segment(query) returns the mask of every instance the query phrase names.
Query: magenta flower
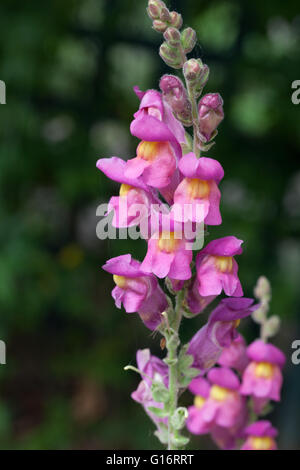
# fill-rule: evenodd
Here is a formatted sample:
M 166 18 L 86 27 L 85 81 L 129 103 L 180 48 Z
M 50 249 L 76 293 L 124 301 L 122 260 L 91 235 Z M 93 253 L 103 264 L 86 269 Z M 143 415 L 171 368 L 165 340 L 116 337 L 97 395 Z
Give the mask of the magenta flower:
M 176 205 L 173 209 L 175 220 L 184 221 L 188 220 L 200 223 L 204 221 L 206 225 L 219 225 L 222 221 L 219 208 L 221 195 L 218 186 L 224 175 L 223 169 L 219 162 L 213 159 L 204 157 L 199 159 L 192 153 L 188 153 L 182 157 L 179 163 L 179 168 L 184 178 L 178 186 L 174 194 L 174 202 Z
M 181 80 L 177 76 L 171 75 L 164 75 L 161 79 L 159 85 L 161 90 L 163 94 L 163 100 L 169 104 L 171 108 L 177 119 L 179 119 L 185 125 L 192 125 L 192 112 L 191 107 L 186 90 Z
M 136 178 L 141 176 L 146 184 L 159 189 L 168 202 L 171 201 L 175 188 L 179 182 L 179 172 L 176 170 L 178 162 L 182 155 L 181 144 L 185 142 L 185 132 L 181 123 L 175 118 L 169 105 L 163 101 L 160 93 L 155 90 L 149 90 L 144 93 L 136 89 L 137 94 L 141 100 L 139 111 L 135 114 L 135 118 L 131 124 L 131 133 L 142 141 L 138 146 L 136 158 L 127 161 L 125 171 L 125 177 Z
M 207 380 L 201 377 L 193 379 L 189 386 L 189 390 L 195 395 L 194 401 L 194 405 L 188 408 L 188 417 L 186 423 L 187 429 L 192 433 L 197 435 L 201 434 L 205 434 L 211 431 L 211 427 L 210 423 L 205 422 L 202 416 L 203 409 L 206 402 L 209 396 L 210 390 L 210 385 Z
M 202 327 L 194 336 L 191 340 L 187 352 L 194 357 L 193 367 L 198 368 L 202 371 L 210 369 L 218 360 L 222 352 L 223 348 L 229 347 L 238 335 L 236 328 L 239 324 L 240 320 L 250 315 L 257 307 L 255 304 L 253 307 L 253 299 L 245 298 L 224 298 L 212 312 L 209 317 L 207 324 Z
M 269 400 L 280 401 L 280 393 L 283 380 L 281 370 L 285 362 L 285 356 L 278 348 L 271 344 L 267 344 L 260 340 L 256 340 L 248 347 L 247 352 L 248 356 L 251 361 L 245 370 L 243 376 L 241 391 L 242 395 L 249 395 L 253 397 L 256 413 L 260 413 L 263 407 L 267 404 Z
M 249 363 L 249 360 L 247 354 L 247 348 L 246 343 L 242 335 L 238 334 L 238 335 L 229 346 L 224 348 L 218 360 L 218 364 L 223 366 L 232 368 L 236 370 L 241 373 L 243 372 Z
M 196 279 L 192 282 L 188 288 L 186 300 L 187 305 L 190 311 L 191 312 L 195 314 L 195 315 L 201 313 L 216 297 L 215 295 L 209 296 L 204 297 L 199 294 L 199 282 L 197 278 L 194 278 Z
M 137 148 L 137 157 L 127 161 L 124 173 L 126 177 L 134 178 L 141 177 L 145 183 L 155 188 L 162 189 L 170 185 L 177 166 L 174 152 L 169 142 L 159 142 L 141 141 Z
M 244 437 L 244 429 L 248 421 L 248 411 L 247 407 L 246 402 L 243 402 L 243 405 L 237 421 L 235 425 L 231 427 L 214 426 L 211 431 L 211 436 L 213 440 L 221 449 L 226 450 L 233 450 L 237 449 L 238 441 Z
M 237 426 L 240 421 L 240 417 L 243 412 L 243 409 L 245 405 L 245 400 L 239 393 L 239 389 L 240 383 L 238 378 L 230 368 L 214 368 L 209 371 L 207 377 L 211 385 L 209 396 L 203 407 L 202 416 L 202 421 L 208 425 L 231 429 Z
M 117 228 L 128 227 L 139 224 L 144 218 L 148 217 L 150 210 L 150 204 L 158 202 L 158 198 L 154 194 L 153 190 L 144 183 L 141 178 L 129 178 L 124 175 L 126 164 L 126 162 L 116 157 L 98 160 L 96 166 L 100 170 L 107 176 L 114 181 L 121 183 L 120 191 L 118 197 L 115 196 L 111 198 L 108 204 L 108 214 L 113 210 L 114 214 L 112 225 Z
M 156 402 L 153 398 L 151 390 L 152 382 L 154 381 L 163 383 L 168 388 L 168 367 L 164 362 L 155 356 L 151 355 L 149 349 L 145 349 L 137 351 L 137 356 L 136 356 L 138 368 L 141 373 L 142 379 L 137 388 L 131 395 L 132 398 L 143 406 L 147 414 L 158 427 L 162 422 L 166 423 L 166 418 L 160 418 L 153 414 L 148 408 L 151 407 L 159 408 L 163 409 L 163 403 Z
M 229 296 L 239 297 L 243 295 L 243 291 L 238 276 L 238 266 L 233 256 L 238 255 L 242 253 L 241 244 L 244 242 L 232 236 L 221 238 L 210 242 L 197 256 L 196 262 L 197 270 L 197 275 L 199 283 L 199 294 L 202 296 L 220 295 L 223 289 L 225 294 Z
M 127 313 L 137 312 L 140 316 L 142 320 L 149 329 L 154 330 L 161 322 L 163 318 L 161 314 L 167 307 L 168 304 L 165 295 L 159 285 L 155 276 L 146 273 L 142 271 L 140 263 L 132 258 L 131 255 L 127 254 L 109 260 L 102 268 L 112 274 L 116 287 L 112 290 L 112 295 L 115 301 L 116 306 L 120 309 L 122 303 Z
M 210 140 L 213 136 L 213 135 L 221 121 L 224 119 L 223 102 L 221 96 L 217 93 L 210 93 L 203 96 L 199 102 L 198 108 L 199 110 L 199 129 L 206 142 Z
M 173 221 L 169 214 L 162 214 L 158 231 L 152 235 L 148 242 L 148 250 L 145 258 L 142 263 L 142 268 L 144 272 L 155 274 L 157 277 L 162 278 L 168 277 L 175 280 L 188 280 L 191 276 L 191 270 L 190 266 L 193 254 L 184 235 L 182 224 Z
M 277 450 L 277 446 L 274 438 L 278 435 L 277 430 L 273 427 L 269 421 L 265 420 L 261 420 L 253 423 L 247 427 L 244 431 L 247 437 L 246 442 L 242 445 L 241 450 Z

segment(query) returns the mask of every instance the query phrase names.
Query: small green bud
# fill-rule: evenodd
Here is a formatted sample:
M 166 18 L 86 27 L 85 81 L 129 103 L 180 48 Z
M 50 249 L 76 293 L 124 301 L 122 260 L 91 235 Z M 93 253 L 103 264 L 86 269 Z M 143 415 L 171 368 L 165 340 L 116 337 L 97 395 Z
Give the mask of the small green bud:
M 275 336 L 278 332 L 280 328 L 280 318 L 277 316 L 273 316 L 269 318 L 263 326 L 263 335 L 265 338 L 269 338 Z
M 271 288 L 270 283 L 266 277 L 265 276 L 261 276 L 258 280 L 256 285 L 254 289 L 254 294 L 256 298 L 270 300 L 271 296 Z
M 165 32 L 168 27 L 168 25 L 164 22 L 160 20 L 154 20 L 153 23 L 153 29 L 158 32 L 163 33 Z
M 175 428 L 173 429 L 179 430 L 183 428 L 185 424 L 185 422 L 188 416 L 188 412 L 186 408 L 184 407 L 180 407 L 176 409 L 174 413 L 170 418 L 172 426 Z
M 182 16 L 178 13 L 174 11 L 169 13 L 171 18 L 170 22 L 172 26 L 178 29 L 180 29 L 182 27 L 183 19 L 182 21 Z
M 164 33 L 164 38 L 169 45 L 175 47 L 179 46 L 181 38 L 181 36 L 179 30 L 173 27 L 168 27 L 166 31 Z
M 255 310 L 252 314 L 252 318 L 256 323 L 260 324 L 264 323 L 264 322 L 266 318 L 266 309 L 262 306 L 261 306 Z
M 182 64 L 182 60 L 181 55 L 179 50 L 170 46 L 167 42 L 164 42 L 160 47 L 159 53 L 164 62 L 171 67 L 178 69 L 181 68 Z
M 147 11 L 150 18 L 154 20 L 157 19 L 159 19 L 161 14 L 162 8 L 166 8 L 165 3 L 159 0 L 149 0 L 148 5 Z
M 181 35 L 181 42 L 183 49 L 185 53 L 188 53 L 192 51 L 196 44 L 197 38 L 195 30 L 191 29 L 193 28 L 187 27 L 189 28 L 184 29 Z

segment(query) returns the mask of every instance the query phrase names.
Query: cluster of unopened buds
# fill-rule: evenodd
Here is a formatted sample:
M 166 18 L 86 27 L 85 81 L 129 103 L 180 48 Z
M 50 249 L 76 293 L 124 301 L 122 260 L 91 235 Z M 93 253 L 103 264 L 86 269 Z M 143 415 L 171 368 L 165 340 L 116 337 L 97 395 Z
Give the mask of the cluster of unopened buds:
M 224 118 L 222 97 L 217 93 L 210 93 L 200 97 L 209 77 L 209 68 L 198 59 L 187 59 L 186 54 L 192 51 L 196 43 L 196 32 L 189 27 L 181 31 L 182 19 L 178 13 L 169 11 L 163 1 L 149 0 L 147 12 L 153 22 L 153 28 L 163 34 L 165 41 L 160 48 L 160 55 L 169 66 L 182 70 L 185 83 L 175 75 L 164 75 L 159 82 L 160 91 L 150 90 L 143 92 L 135 88 L 140 104 L 130 127 L 131 134 L 139 139 L 135 157 L 126 161 L 116 157 L 98 160 L 97 167 L 108 177 L 121 184 L 119 195 L 111 198 L 108 205 L 108 213 L 113 212 L 113 226 L 119 228 L 138 227 L 149 248 L 142 262 L 136 260 L 128 253 L 107 261 L 103 268 L 112 275 L 115 283 L 112 295 L 118 308 L 124 307 L 127 313 L 138 313 L 146 328 L 160 332 L 167 356 L 163 359 L 153 356 L 148 349 L 137 351 L 137 367 L 126 366 L 140 373 L 141 381 L 131 397 L 141 404 L 156 427 L 155 436 L 170 449 L 183 449 L 190 440 L 183 432 L 185 425 L 192 434 L 209 434 L 219 447 L 226 449 L 272 450 L 276 448 L 275 438 L 277 431 L 264 417 L 270 410 L 270 402 L 280 400 L 284 354 L 268 341 L 279 330 L 279 318 L 267 316 L 271 297 L 270 285 L 265 277 L 260 278 L 255 289 L 256 304 L 253 299 L 243 297 L 235 256 L 242 254 L 242 241 L 232 235 L 210 241 L 203 247 L 208 225 L 221 225 L 219 184 L 225 175 L 222 166 L 217 160 L 201 155 L 211 148 L 219 125 Z M 206 322 L 187 344 L 181 345 L 179 334 L 180 323 L 183 317 L 190 319 L 204 313 L 207 308 L 211 309 Z M 236 331 L 240 321 L 250 315 L 260 326 L 260 337 L 247 347 L 245 339 Z M 195 396 L 193 406 L 186 408 L 178 405 L 178 398 L 186 388 Z M 193 126 L 193 138 L 184 128 Z M 217 301 L 217 297 L 223 293 L 225 297 Z

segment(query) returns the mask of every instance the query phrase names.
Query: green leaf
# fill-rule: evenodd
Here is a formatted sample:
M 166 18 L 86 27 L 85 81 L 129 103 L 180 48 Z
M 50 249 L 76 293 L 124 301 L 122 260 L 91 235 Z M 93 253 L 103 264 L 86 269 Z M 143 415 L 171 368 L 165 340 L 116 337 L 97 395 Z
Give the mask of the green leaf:
M 162 444 L 168 444 L 168 430 L 167 426 L 163 423 L 160 423 L 159 428 L 154 433 L 154 434 L 159 440 Z
M 200 375 L 200 370 L 195 368 L 190 368 L 184 373 L 186 377 L 191 378 L 191 379 L 196 377 Z
M 147 407 L 148 411 L 152 413 L 161 418 L 167 417 L 168 415 L 168 411 L 164 409 L 153 407 Z
M 157 382 L 153 382 L 151 388 L 152 395 L 155 401 L 164 403 L 168 401 L 170 397 L 169 395 L 169 391 L 168 390 L 162 382 L 159 382 L 155 381 Z
M 194 359 L 192 355 L 184 354 L 186 355 L 183 355 L 179 356 L 179 364 L 178 362 L 179 371 L 183 373 L 183 374 L 190 368 L 193 363 Z
M 174 446 L 179 447 L 184 447 L 189 443 L 190 439 L 187 437 L 180 435 L 176 436 L 173 436 L 171 440 L 174 445 Z

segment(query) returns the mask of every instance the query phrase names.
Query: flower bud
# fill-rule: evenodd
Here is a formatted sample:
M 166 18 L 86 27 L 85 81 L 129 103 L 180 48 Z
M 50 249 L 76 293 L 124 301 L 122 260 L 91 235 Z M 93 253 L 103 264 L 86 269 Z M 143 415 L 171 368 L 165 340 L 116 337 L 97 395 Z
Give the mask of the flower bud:
M 171 18 L 170 22 L 172 26 L 178 29 L 180 29 L 182 26 L 183 21 L 182 18 L 181 14 L 178 13 L 174 11 L 169 13 Z
M 184 86 L 182 82 L 178 77 L 171 75 L 165 75 L 161 78 L 159 86 L 162 92 L 165 100 L 170 106 L 177 119 L 181 121 L 183 125 L 188 126 L 192 125 L 192 118 L 191 105 L 188 99 L 187 93 Z
M 147 11 L 150 18 L 154 20 L 159 19 L 161 14 L 162 8 L 165 8 L 165 3 L 160 0 L 149 0 L 148 5 Z
M 268 280 L 265 276 L 260 276 L 258 280 L 254 290 L 254 294 L 256 298 L 261 299 L 269 300 L 271 297 L 271 288 L 270 284 Z
M 199 59 L 191 59 L 184 63 L 183 72 L 186 79 L 187 80 L 191 82 L 196 82 L 199 78 L 201 74 L 202 66 L 203 65 L 201 60 Z
M 271 316 L 263 326 L 263 335 L 265 338 L 269 338 L 275 336 L 278 332 L 280 328 L 280 318 L 277 316 Z
M 170 419 L 171 419 L 172 426 L 177 430 L 178 430 L 182 429 L 185 425 L 185 422 L 188 416 L 188 411 L 187 409 L 183 407 L 178 407 L 173 414 Z
M 181 38 L 181 36 L 179 30 L 173 27 L 168 27 L 166 31 L 164 33 L 164 38 L 170 46 L 176 47 L 179 46 Z
M 179 50 L 170 46 L 168 43 L 164 42 L 160 47 L 159 53 L 164 62 L 171 67 L 176 68 L 181 68 L 182 64 L 182 60 L 181 55 Z
M 165 22 L 170 23 L 171 23 L 171 19 L 172 19 L 169 11 L 166 7 L 165 5 L 161 10 L 160 15 L 160 19 Z
M 210 140 L 213 134 L 224 117 L 223 105 L 223 101 L 221 97 L 218 93 L 210 93 L 203 96 L 199 102 L 198 108 L 199 110 L 199 129 L 201 134 L 205 137 L 206 141 Z
M 185 53 L 188 53 L 192 51 L 196 43 L 197 40 L 196 31 L 189 27 L 185 29 L 184 29 L 181 35 L 181 42 L 183 49 Z
M 164 22 L 160 20 L 154 20 L 153 23 L 153 29 L 158 32 L 164 33 L 168 27 L 168 25 Z

